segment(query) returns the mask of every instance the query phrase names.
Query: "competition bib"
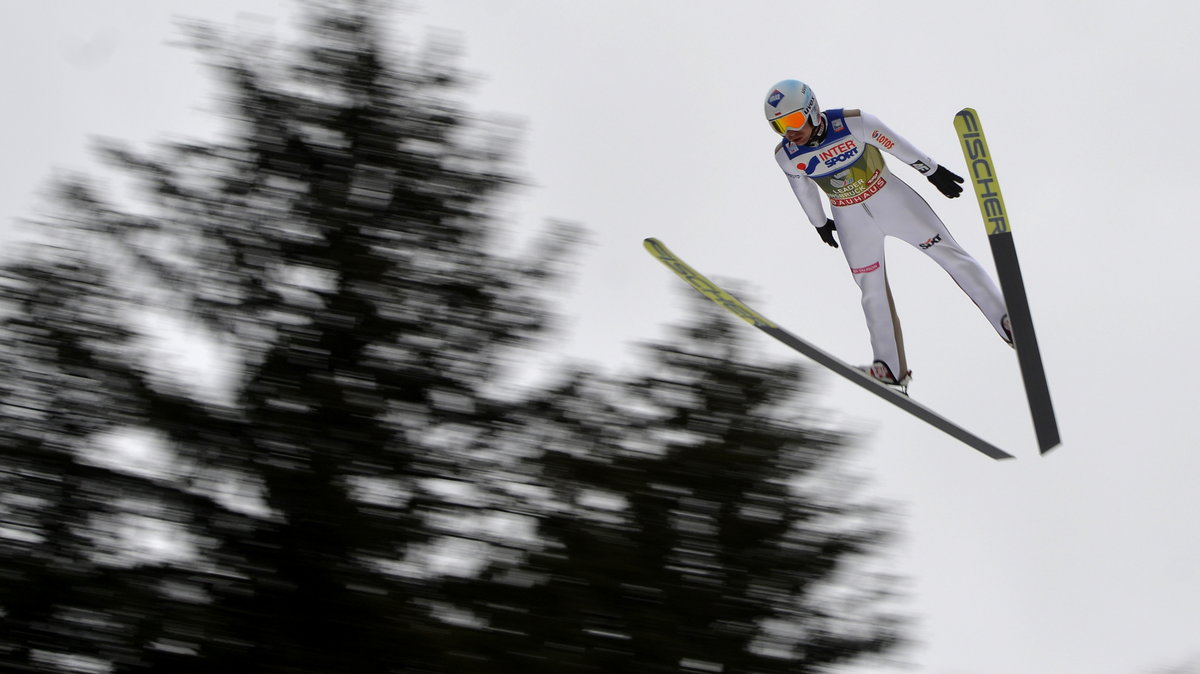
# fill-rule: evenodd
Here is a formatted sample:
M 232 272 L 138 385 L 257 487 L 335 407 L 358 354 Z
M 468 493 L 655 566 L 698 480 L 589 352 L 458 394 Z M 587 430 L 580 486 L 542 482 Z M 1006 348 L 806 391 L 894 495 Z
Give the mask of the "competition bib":
M 795 167 L 813 179 L 828 196 L 832 206 L 847 206 L 863 202 L 886 184 L 887 169 L 885 159 L 877 147 L 854 139 L 846 127 L 841 109 L 826 111 L 827 122 L 830 126 L 825 140 L 817 147 L 798 146 L 788 142 L 784 142 L 784 150 Z

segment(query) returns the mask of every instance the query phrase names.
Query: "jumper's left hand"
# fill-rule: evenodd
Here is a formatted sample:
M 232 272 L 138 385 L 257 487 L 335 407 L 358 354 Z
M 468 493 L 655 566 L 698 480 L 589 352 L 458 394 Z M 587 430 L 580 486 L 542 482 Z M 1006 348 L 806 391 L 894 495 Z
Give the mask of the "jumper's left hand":
M 928 180 L 942 193 L 949 198 L 956 198 L 962 193 L 963 189 L 960 184 L 964 182 L 962 178 L 948 170 L 943 166 L 939 166 L 933 174 L 928 176 Z

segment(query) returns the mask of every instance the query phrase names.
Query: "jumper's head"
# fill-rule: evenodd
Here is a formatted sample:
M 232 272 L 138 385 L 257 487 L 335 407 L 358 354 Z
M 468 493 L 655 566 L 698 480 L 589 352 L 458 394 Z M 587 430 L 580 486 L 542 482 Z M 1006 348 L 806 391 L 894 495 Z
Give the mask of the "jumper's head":
M 784 80 L 775 84 L 769 91 L 764 103 L 765 116 L 774 131 L 779 134 L 787 136 L 789 130 L 800 131 L 809 123 L 814 128 L 820 125 L 820 109 L 815 96 L 808 85 L 798 80 Z

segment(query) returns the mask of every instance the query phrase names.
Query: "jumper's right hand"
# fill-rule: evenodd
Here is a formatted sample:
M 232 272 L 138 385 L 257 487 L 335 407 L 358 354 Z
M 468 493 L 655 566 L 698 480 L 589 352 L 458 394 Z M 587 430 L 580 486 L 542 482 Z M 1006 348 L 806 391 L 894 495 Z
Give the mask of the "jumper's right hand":
M 816 229 L 821 238 L 825 243 L 834 248 L 838 248 L 840 246 L 834 236 L 834 232 L 836 228 L 834 220 L 827 218 L 826 224 L 824 226 L 818 227 Z

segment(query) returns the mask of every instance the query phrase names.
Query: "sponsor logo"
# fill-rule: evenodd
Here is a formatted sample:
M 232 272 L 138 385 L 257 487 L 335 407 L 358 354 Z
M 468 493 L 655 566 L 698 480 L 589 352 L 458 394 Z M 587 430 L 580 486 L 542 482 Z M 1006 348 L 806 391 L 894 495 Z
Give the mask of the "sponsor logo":
M 840 119 L 833 119 L 831 125 L 832 129 L 835 133 L 839 133 L 844 130 L 844 122 Z
M 853 274 L 860 274 L 869 273 L 877 270 L 880 266 L 880 262 L 876 262 L 872 264 L 864 267 L 852 268 L 851 270 Z
M 821 162 L 816 158 L 809 158 L 808 162 L 803 161 L 796 164 L 796 168 L 797 168 L 805 172 L 806 174 L 811 176 L 815 171 L 821 167 Z
M 889 150 L 893 149 L 895 143 L 888 137 L 877 130 L 872 131 L 872 138 L 876 140 L 882 147 Z
M 831 168 L 844 163 L 852 163 L 858 160 L 862 149 L 852 140 L 847 140 L 819 151 L 814 154 L 812 148 L 804 148 L 789 142 L 784 144 L 784 149 L 789 159 L 803 158 L 793 165 L 810 176 L 820 168 Z
M 857 160 L 859 153 L 859 148 L 855 142 L 851 140 L 847 140 L 831 147 L 819 153 L 818 159 L 823 162 L 826 167 L 832 167 L 842 162 Z
M 863 192 L 852 197 L 846 198 L 840 198 L 830 197 L 829 199 L 831 206 L 849 206 L 861 203 L 865 201 L 880 190 L 887 182 L 885 178 L 880 178 Z
M 796 168 L 810 175 L 820 166 L 820 162 L 816 158 L 810 157 L 795 164 Z M 811 152 L 811 150 L 800 147 L 788 141 L 784 146 L 785 152 L 789 159 L 795 159 Z
M 811 175 L 819 168 L 821 168 L 821 162 L 814 160 L 807 161 L 796 164 L 796 168 L 803 170 L 806 175 Z
M 805 102 L 805 104 L 802 109 L 804 112 L 805 116 L 811 120 L 813 118 L 816 111 L 816 100 L 809 89 L 806 86 L 801 89 L 800 94 Z
M 777 107 L 784 97 L 784 94 L 780 91 L 776 89 L 772 91 L 768 98 L 768 104 L 773 107 Z
M 924 242 L 918 244 L 919 248 L 926 250 L 941 242 L 942 238 L 940 234 L 938 234 Z
M 924 163 L 925 162 L 917 161 L 910 165 L 924 175 L 931 171 L 931 167 Z
M 994 173 L 987 147 L 977 120 L 972 111 L 964 110 L 957 115 L 962 121 L 963 128 L 960 132 L 964 150 L 970 162 L 972 178 L 979 203 L 989 230 L 989 235 L 1011 231 L 1007 218 L 1006 211 Z
M 837 144 L 821 152 L 819 156 L 820 160 L 827 160 L 831 158 L 857 150 L 857 145 L 851 139 Z

